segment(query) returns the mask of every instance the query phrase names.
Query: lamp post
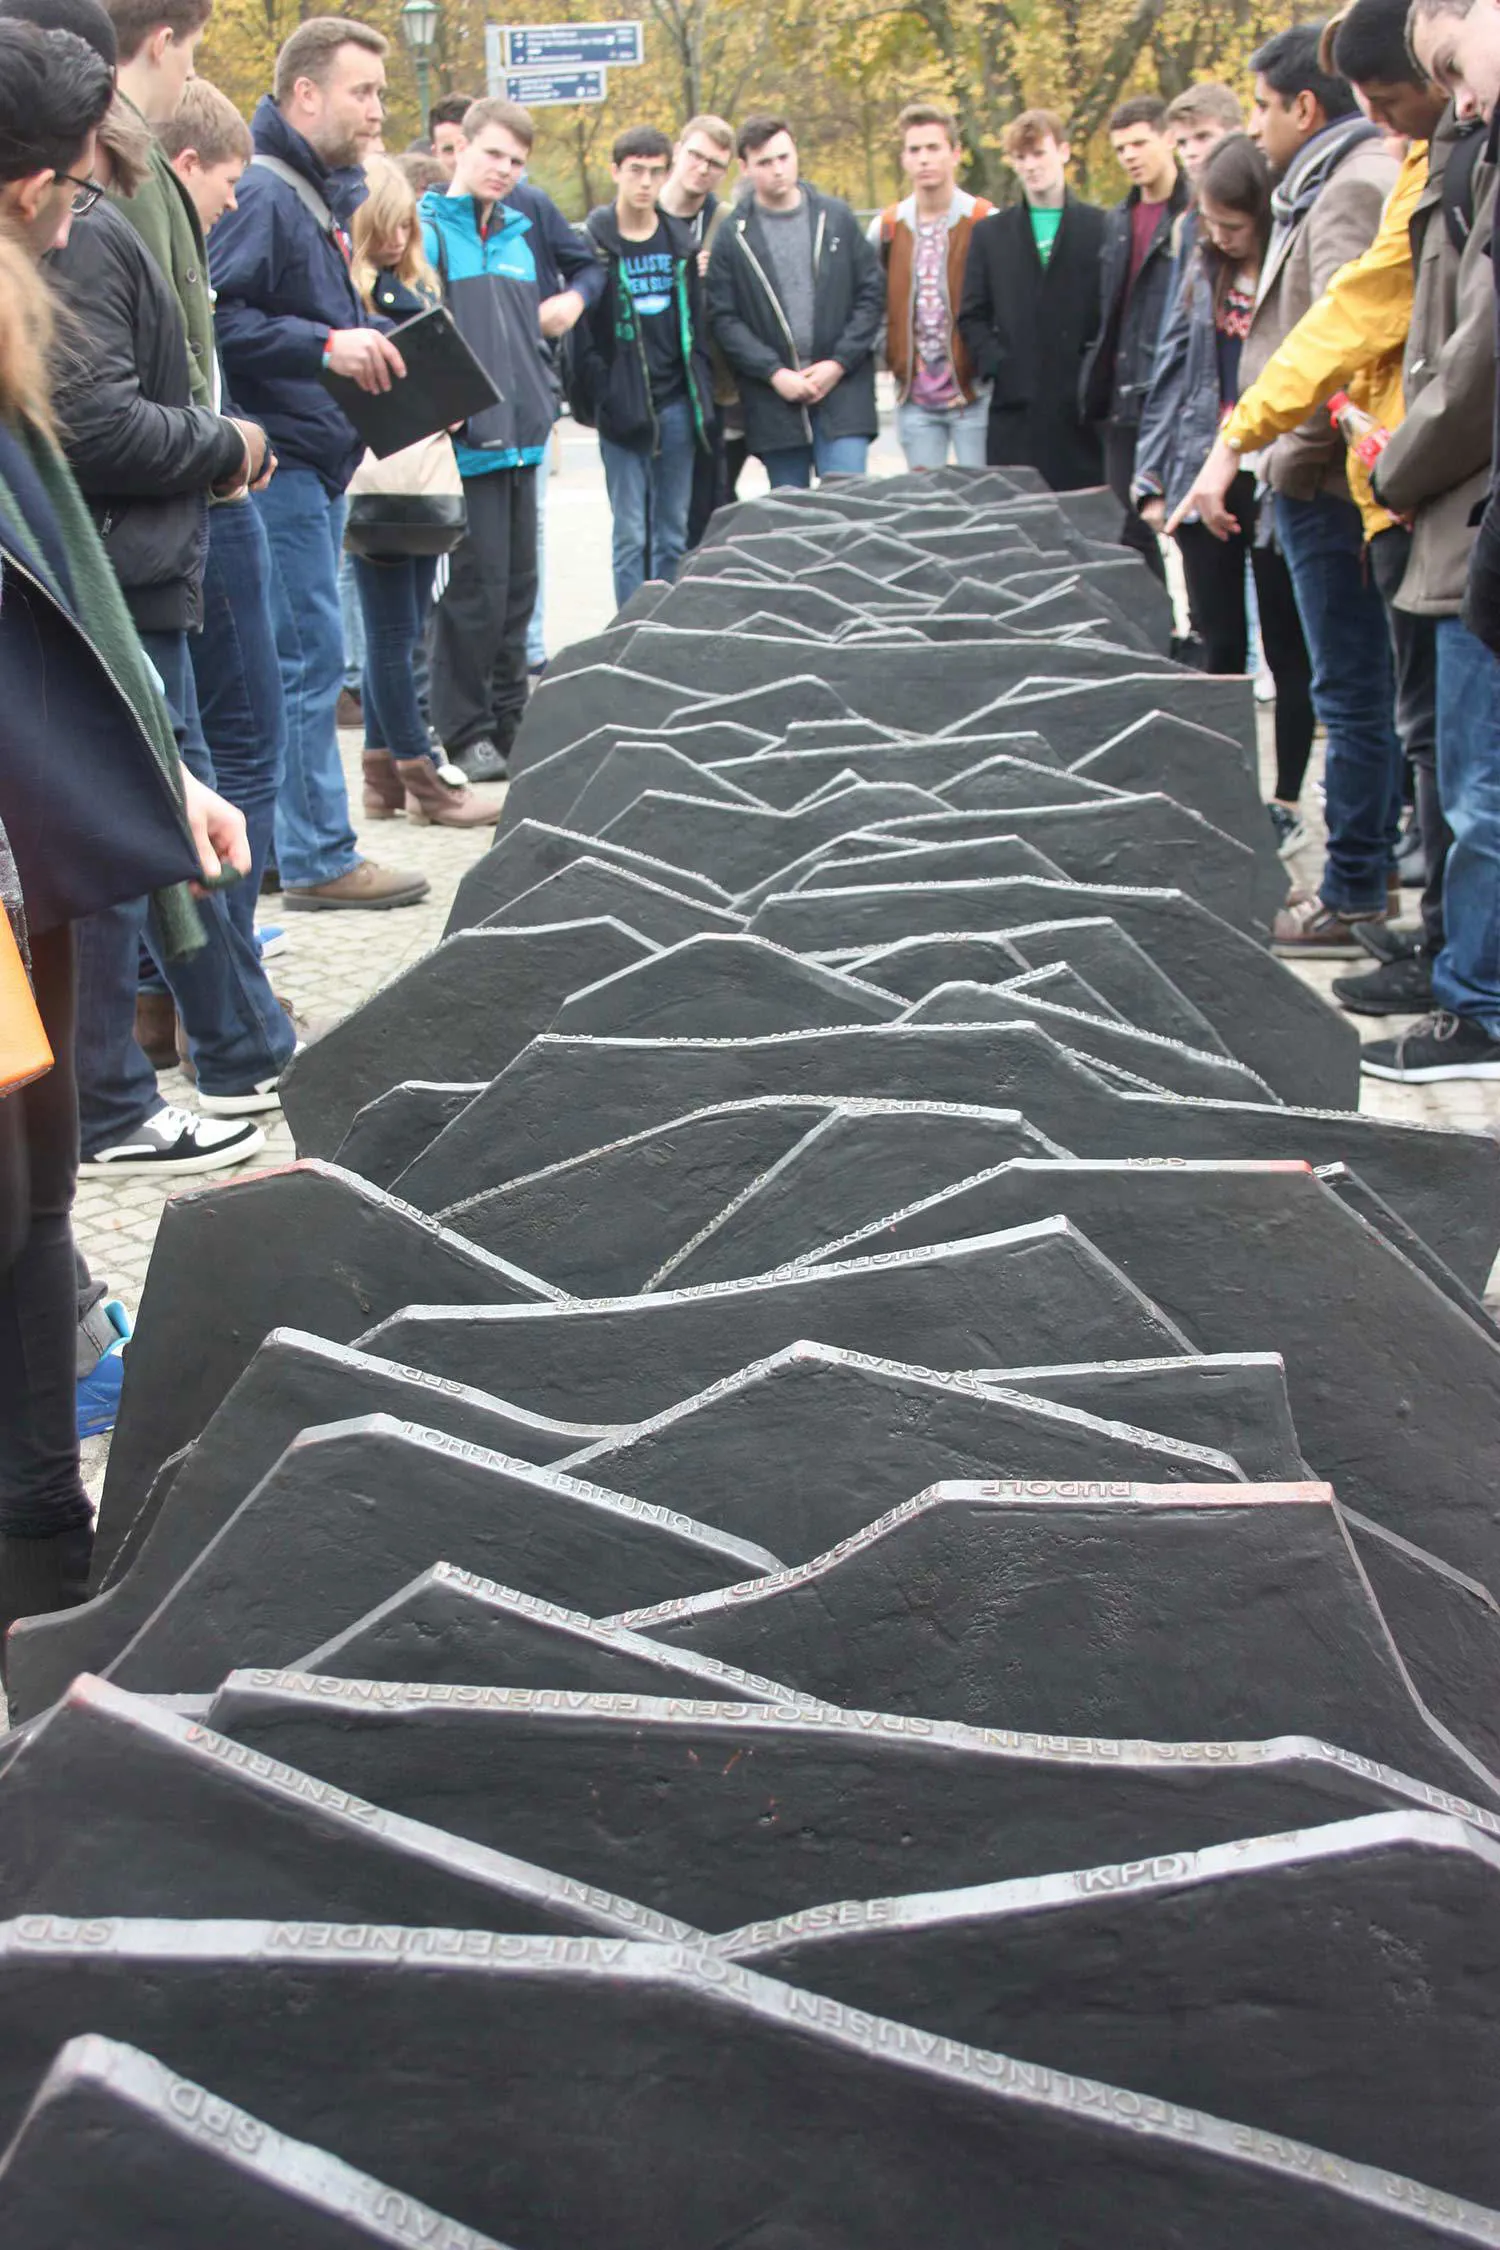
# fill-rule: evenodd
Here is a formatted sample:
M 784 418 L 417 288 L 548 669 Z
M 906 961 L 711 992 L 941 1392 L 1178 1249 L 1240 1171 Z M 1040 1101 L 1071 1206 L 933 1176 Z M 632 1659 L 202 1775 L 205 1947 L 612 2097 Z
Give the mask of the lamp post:
M 435 39 L 439 13 L 438 0 L 405 0 L 399 14 L 403 37 L 413 56 L 417 78 L 421 136 L 426 139 L 429 129 L 430 87 L 430 51 Z

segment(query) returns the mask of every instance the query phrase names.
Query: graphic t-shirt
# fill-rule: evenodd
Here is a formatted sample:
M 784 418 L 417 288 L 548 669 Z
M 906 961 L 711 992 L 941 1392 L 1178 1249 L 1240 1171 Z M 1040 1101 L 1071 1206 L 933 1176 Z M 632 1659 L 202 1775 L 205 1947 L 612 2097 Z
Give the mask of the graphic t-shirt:
M 661 222 L 648 240 L 624 243 L 621 262 L 623 285 L 628 291 L 641 332 L 653 404 L 659 408 L 686 389 L 686 376 L 674 282 L 675 266 L 670 233 Z
M 1029 205 L 1030 224 L 1039 261 L 1045 270 L 1053 253 L 1061 226 L 1063 214 L 1062 206 L 1047 207 Z
M 1249 334 L 1254 307 L 1254 289 L 1240 276 L 1231 284 L 1215 317 L 1216 345 L 1221 400 L 1226 417 L 1238 400 L 1241 388 L 1240 368 L 1243 345 Z
M 943 410 L 962 404 L 962 393 L 952 364 L 951 319 L 947 290 L 947 268 L 950 232 L 947 213 L 934 218 L 917 217 L 914 263 L 914 319 L 915 365 L 910 394 L 913 404 L 932 410 Z

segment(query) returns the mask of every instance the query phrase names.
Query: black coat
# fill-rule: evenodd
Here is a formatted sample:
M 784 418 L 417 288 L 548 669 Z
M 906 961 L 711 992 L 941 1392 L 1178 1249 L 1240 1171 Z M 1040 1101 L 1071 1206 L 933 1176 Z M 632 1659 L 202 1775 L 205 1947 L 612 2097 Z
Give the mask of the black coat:
M 798 363 L 774 289 L 768 251 L 756 206 L 752 200 L 736 209 L 717 230 L 707 277 L 709 325 L 737 382 L 744 410 L 748 450 L 755 455 L 810 444 L 811 423 L 805 408 L 782 399 L 770 386 L 774 373 Z M 874 351 L 885 315 L 885 279 L 880 260 L 849 206 L 803 183 L 814 235 L 815 321 L 813 359 L 837 359 L 847 372 L 819 407 L 819 428 L 826 438 L 877 435 Z
M 196 630 L 201 626 L 207 495 L 213 485 L 232 476 L 244 461 L 244 442 L 231 421 L 192 403 L 187 345 L 176 296 L 130 222 L 106 199 L 73 225 L 67 245 L 48 261 L 71 315 L 60 342 L 56 407 L 69 463 L 90 507 L 138 628 L 144 631 Z
M 1079 395 L 1084 418 L 1132 427 L 1138 425 L 1152 381 L 1155 357 L 1173 271 L 1172 236 L 1176 216 L 1187 208 L 1191 198 L 1185 177 L 1179 173 L 1169 200 L 1161 206 L 1156 232 L 1133 289 L 1129 287 L 1133 213 L 1141 195 L 1136 188 L 1105 215 L 1105 238 L 1101 257 L 1095 340 L 1084 362 Z
M 1081 418 L 1078 406 L 1080 371 L 1096 325 L 1106 212 L 1068 194 L 1050 259 L 1044 268 L 1037 251 L 1028 208 L 1024 201 L 977 222 L 970 243 L 957 325 L 980 377 L 992 384 L 986 458 L 994 466 L 1034 465 L 1054 490 L 1082 489 L 1103 482 L 1102 452 L 1097 427 Z

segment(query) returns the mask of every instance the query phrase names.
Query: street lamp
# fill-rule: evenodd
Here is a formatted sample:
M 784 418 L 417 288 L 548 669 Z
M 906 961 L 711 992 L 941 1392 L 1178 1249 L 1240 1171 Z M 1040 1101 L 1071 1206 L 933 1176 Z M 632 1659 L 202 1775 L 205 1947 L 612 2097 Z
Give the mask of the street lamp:
M 426 139 L 429 129 L 430 87 L 430 51 L 435 39 L 439 13 L 438 0 L 404 0 L 399 19 L 404 40 L 413 55 L 417 78 L 421 136 Z

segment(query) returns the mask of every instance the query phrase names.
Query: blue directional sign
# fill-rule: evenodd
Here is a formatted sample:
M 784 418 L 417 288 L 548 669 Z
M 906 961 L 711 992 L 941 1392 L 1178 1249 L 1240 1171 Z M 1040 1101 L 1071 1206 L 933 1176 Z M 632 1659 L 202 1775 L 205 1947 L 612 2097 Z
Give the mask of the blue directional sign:
M 637 20 L 590 24 L 558 24 L 512 27 L 505 30 L 506 65 L 509 70 L 574 71 L 590 65 L 638 66 L 644 62 L 643 23 Z
M 602 67 L 585 67 L 571 70 L 536 70 L 510 71 L 504 74 L 503 89 L 505 98 L 526 108 L 602 102 L 607 98 L 607 71 Z

